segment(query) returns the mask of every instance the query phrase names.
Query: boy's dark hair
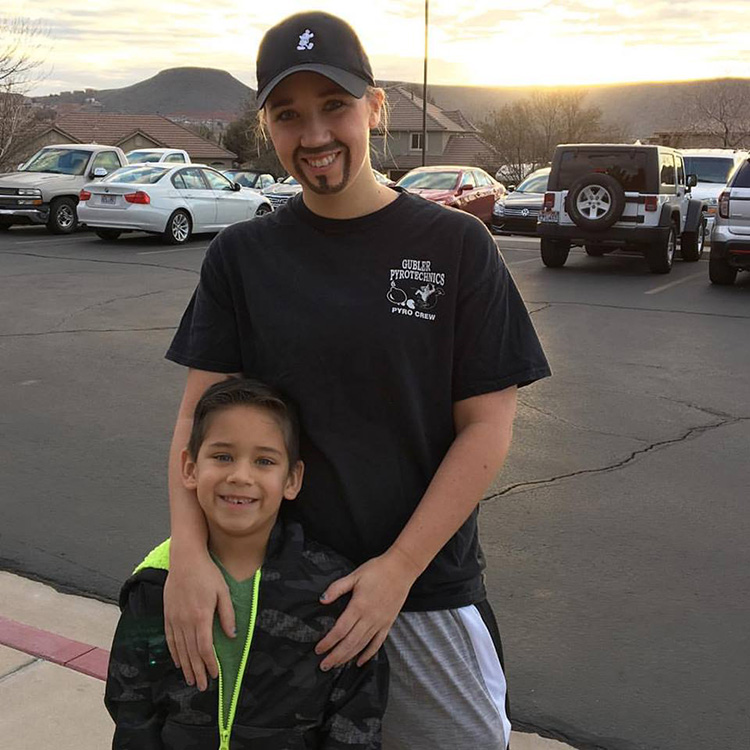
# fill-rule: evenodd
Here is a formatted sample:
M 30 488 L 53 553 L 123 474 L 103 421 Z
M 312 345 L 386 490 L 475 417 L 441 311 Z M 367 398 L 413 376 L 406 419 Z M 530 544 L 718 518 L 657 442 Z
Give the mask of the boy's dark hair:
M 233 406 L 252 406 L 264 409 L 272 413 L 282 431 L 291 469 L 299 459 L 299 423 L 296 411 L 292 404 L 270 386 L 255 380 L 242 378 L 230 378 L 210 386 L 200 398 L 195 408 L 192 428 L 187 448 L 190 457 L 195 461 L 206 434 L 211 414 Z

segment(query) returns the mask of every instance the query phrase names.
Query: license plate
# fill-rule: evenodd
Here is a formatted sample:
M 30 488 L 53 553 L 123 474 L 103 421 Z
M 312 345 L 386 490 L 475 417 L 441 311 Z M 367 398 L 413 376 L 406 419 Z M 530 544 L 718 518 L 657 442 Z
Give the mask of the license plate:
M 559 213 L 556 211 L 541 212 L 539 216 L 539 221 L 545 223 L 556 223 L 559 217 Z
M 101 198 L 101 203 L 104 204 L 111 205 L 116 204 L 116 200 L 117 200 L 116 196 L 110 195 L 102 195 Z

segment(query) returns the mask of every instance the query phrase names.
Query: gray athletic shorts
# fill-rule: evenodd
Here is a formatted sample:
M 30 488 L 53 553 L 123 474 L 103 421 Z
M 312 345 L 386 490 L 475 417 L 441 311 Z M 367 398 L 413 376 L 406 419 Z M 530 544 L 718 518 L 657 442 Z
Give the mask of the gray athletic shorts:
M 385 645 L 390 665 L 389 697 L 383 724 L 383 750 L 506 750 L 510 737 L 510 723 L 508 718 L 506 682 L 502 666 L 499 636 L 489 604 L 485 603 L 452 610 L 401 613 L 392 627 Z

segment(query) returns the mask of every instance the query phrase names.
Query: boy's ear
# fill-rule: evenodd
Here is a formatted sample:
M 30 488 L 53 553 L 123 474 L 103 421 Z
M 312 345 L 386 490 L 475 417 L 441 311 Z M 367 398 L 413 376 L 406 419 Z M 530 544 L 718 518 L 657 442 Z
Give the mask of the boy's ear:
M 283 497 L 288 500 L 292 500 L 296 498 L 301 489 L 304 470 L 304 463 L 300 459 L 290 470 L 286 483 Z
M 186 448 L 181 451 L 181 459 L 182 481 L 186 489 L 193 490 L 197 489 L 196 464 Z

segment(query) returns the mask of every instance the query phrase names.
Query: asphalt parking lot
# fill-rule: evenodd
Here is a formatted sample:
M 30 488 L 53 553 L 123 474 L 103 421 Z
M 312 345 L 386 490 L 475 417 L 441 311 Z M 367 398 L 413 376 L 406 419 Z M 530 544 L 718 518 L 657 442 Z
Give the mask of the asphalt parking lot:
M 693 264 L 678 262 L 669 276 L 652 276 L 641 257 L 616 253 L 592 259 L 576 248 L 563 270 L 543 268 L 535 239 L 498 237 L 498 245 L 527 302 L 553 368 L 554 377 L 522 390 L 512 455 L 482 506 L 482 538 L 488 562 L 487 585 L 503 632 L 515 722 L 580 747 L 613 750 L 741 749 L 750 746 L 750 590 L 750 514 L 747 475 L 750 423 L 750 274 L 740 274 L 734 287 L 710 286 L 706 259 Z M 168 441 L 185 375 L 162 357 L 194 286 L 209 237 L 198 236 L 185 246 L 168 248 L 147 235 L 132 235 L 108 245 L 89 232 L 56 238 L 37 228 L 16 228 L 0 235 L 0 401 L 3 522 L 0 526 L 0 567 L 54 583 L 61 588 L 112 599 L 135 562 L 168 532 L 164 468 Z

